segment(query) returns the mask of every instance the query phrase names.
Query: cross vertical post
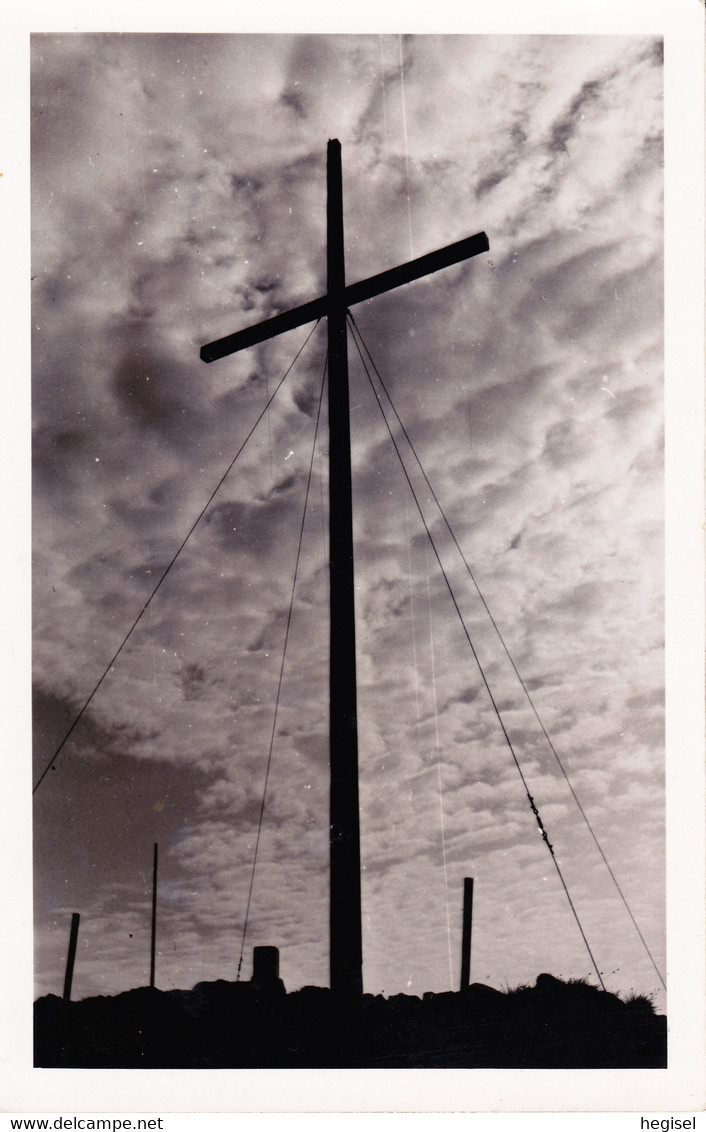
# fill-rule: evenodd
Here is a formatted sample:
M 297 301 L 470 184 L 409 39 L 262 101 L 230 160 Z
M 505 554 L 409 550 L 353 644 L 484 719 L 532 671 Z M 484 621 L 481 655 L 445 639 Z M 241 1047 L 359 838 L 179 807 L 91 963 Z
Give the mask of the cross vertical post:
M 330 652 L 330 979 L 332 991 L 351 1004 L 362 998 L 362 934 L 355 635 L 350 433 L 347 349 L 347 308 L 490 250 L 487 234 L 480 232 L 435 251 L 347 286 L 345 280 L 341 155 L 340 141 L 328 141 L 327 160 L 327 294 L 201 346 L 200 358 L 208 364 L 314 320 L 328 318 Z
M 343 231 L 341 150 L 339 141 L 329 140 L 327 155 L 327 276 L 328 324 L 330 591 L 330 977 L 332 990 L 341 997 L 356 999 L 362 997 L 362 941 L 355 633 L 351 469 L 345 278 Z

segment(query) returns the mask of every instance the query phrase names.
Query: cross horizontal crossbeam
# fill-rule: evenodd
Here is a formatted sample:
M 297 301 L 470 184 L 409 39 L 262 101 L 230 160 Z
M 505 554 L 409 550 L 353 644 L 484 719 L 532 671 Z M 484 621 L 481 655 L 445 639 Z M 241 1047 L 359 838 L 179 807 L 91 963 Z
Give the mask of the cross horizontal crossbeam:
M 485 232 L 480 232 L 433 252 L 345 287 L 345 306 L 349 307 L 414 280 L 489 250 L 489 241 Z M 200 356 L 202 361 L 209 363 L 329 314 L 330 303 L 328 294 L 210 343 L 201 347 Z

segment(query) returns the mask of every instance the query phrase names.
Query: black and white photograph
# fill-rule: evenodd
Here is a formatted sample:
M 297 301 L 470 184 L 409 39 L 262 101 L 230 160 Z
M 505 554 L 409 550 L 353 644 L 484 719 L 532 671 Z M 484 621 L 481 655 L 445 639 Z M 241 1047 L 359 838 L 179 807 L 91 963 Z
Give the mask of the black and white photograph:
M 665 728 L 666 475 L 665 470 L 665 42 L 663 33 L 288 32 L 110 31 L 32 30 L 29 99 L 31 207 L 33 1069 L 37 1070 L 644 1070 L 671 1071 L 666 799 L 670 770 Z

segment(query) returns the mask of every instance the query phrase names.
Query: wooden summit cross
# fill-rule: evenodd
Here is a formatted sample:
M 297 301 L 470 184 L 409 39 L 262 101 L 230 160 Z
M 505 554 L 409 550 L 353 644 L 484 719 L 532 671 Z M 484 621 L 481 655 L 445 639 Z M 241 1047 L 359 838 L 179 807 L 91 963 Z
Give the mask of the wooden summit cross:
M 341 155 L 340 141 L 329 140 L 327 154 L 327 295 L 201 347 L 200 358 L 208 363 L 326 315 L 328 322 L 329 440 L 330 696 L 330 981 L 332 990 L 340 997 L 352 1001 L 362 996 L 362 943 L 354 597 L 351 468 L 346 318 L 348 307 L 488 250 L 489 241 L 483 232 L 346 287 L 344 256 Z

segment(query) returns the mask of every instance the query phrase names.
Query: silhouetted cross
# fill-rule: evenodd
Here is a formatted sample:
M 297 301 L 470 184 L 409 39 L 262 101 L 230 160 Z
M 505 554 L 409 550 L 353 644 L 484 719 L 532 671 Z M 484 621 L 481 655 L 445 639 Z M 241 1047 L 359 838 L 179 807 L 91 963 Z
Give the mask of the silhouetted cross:
M 327 156 L 327 294 L 312 301 L 201 347 L 200 358 L 208 363 L 325 316 L 328 322 L 329 442 L 330 674 L 330 959 L 331 987 L 341 999 L 354 1002 L 362 996 L 362 949 L 356 681 L 351 476 L 346 317 L 348 307 L 489 250 L 489 241 L 484 231 L 362 281 L 346 286 L 343 239 L 341 148 L 338 140 L 329 140 Z

